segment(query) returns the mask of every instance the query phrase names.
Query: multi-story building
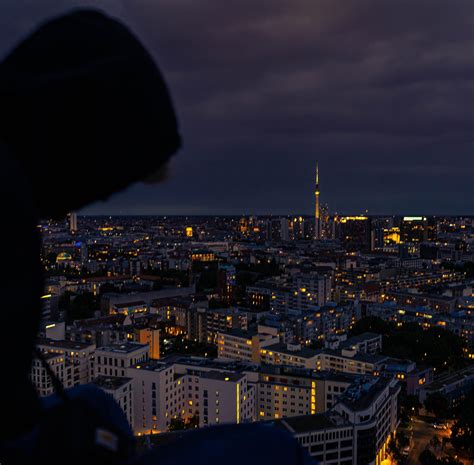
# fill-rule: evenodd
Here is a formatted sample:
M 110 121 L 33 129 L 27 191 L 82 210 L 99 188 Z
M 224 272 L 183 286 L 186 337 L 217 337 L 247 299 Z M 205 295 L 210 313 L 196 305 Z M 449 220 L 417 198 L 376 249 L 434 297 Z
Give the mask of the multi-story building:
M 391 433 L 395 432 L 398 425 L 398 396 L 400 392 L 400 386 L 395 378 L 362 378 L 344 392 L 339 401 L 333 408 L 346 420 L 354 425 L 354 437 L 355 441 L 354 448 L 355 464 L 365 463 L 378 465 L 386 458 L 387 448 Z
M 167 430 L 173 418 L 180 417 L 187 420 L 195 416 L 199 417 L 199 426 L 230 423 L 239 423 L 255 420 L 255 388 L 249 385 L 246 374 L 226 371 L 198 365 L 188 364 L 184 358 L 181 363 L 169 361 L 149 361 L 128 369 L 128 375 L 134 380 L 135 422 L 135 434 L 150 434 Z
M 268 346 L 279 342 L 279 337 L 272 334 L 261 334 L 256 330 L 244 331 L 238 329 L 226 332 L 219 332 L 217 339 L 218 359 L 238 360 L 256 363 L 260 363 L 261 357 L 261 349 Z
M 263 366 L 258 369 L 258 380 L 253 379 L 257 386 L 257 408 L 259 420 L 266 420 L 291 417 L 302 415 L 312 415 L 318 413 L 325 412 L 332 407 L 338 396 L 354 382 L 355 377 L 325 372 L 315 372 L 314 370 L 280 366 Z
M 132 385 L 133 387 L 132 378 L 108 376 L 99 376 L 93 380 L 92 384 L 98 387 L 108 394 L 110 394 L 121 408 L 126 416 L 131 428 L 134 429 L 134 413 L 133 392 Z
M 53 384 L 48 372 L 44 366 L 42 361 L 36 357 L 33 359 L 30 376 L 32 383 L 40 397 L 44 397 L 54 393 L 54 389 Z M 71 367 L 67 367 L 64 355 L 55 353 L 45 353 L 43 356 L 44 361 L 48 364 L 50 368 L 58 380 L 62 383 L 65 388 L 70 387 L 72 380 L 72 376 L 70 375 Z
M 465 397 L 469 391 L 474 387 L 474 366 L 471 365 L 466 368 L 452 372 L 447 372 L 442 374 L 433 380 L 433 382 L 429 384 L 424 384 L 419 387 L 419 399 L 422 404 L 429 395 L 437 393 L 440 394 L 447 399 L 451 408 L 456 408 Z
M 371 219 L 367 216 L 343 216 L 335 218 L 335 226 L 336 236 L 347 251 L 351 252 L 364 251 L 369 251 L 371 247 Z
M 260 349 L 260 357 L 262 363 L 270 365 L 284 365 L 291 366 L 314 369 L 319 369 L 318 362 L 319 351 L 313 350 L 307 347 L 303 347 L 299 344 L 284 344 L 279 342 L 271 345 L 265 345 L 265 347 Z
M 315 459 L 319 465 L 357 465 L 355 448 L 354 426 L 340 415 L 334 412 L 329 413 L 286 418 L 275 423 L 276 426 L 290 432 L 311 457 Z
M 40 338 L 37 342 L 37 348 L 44 354 L 50 354 L 61 355 L 64 357 L 66 366 L 65 377 L 61 380 L 65 386 L 69 387 L 88 383 L 94 378 L 94 360 L 96 345 L 92 344 L 68 341 Z
M 217 275 L 217 287 L 218 293 L 220 300 L 228 304 L 232 303 L 235 297 L 236 285 L 236 270 L 235 266 L 228 264 L 219 264 Z
M 95 356 L 96 360 L 96 376 L 126 376 L 126 369 L 130 367 L 148 360 L 150 348 L 148 344 L 142 344 L 129 342 L 123 344 L 113 345 L 97 348 Z

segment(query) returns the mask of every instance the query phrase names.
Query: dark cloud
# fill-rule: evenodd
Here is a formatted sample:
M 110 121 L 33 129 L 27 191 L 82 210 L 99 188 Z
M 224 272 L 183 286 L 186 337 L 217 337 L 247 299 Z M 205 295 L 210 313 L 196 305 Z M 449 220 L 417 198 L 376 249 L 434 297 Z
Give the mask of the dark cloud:
M 444 213 L 472 213 L 474 194 L 472 153 L 474 128 L 473 0 L 358 0 L 339 2 L 332 0 L 164 0 L 104 1 L 74 3 L 98 5 L 127 22 L 149 47 L 163 69 L 178 108 L 184 139 L 184 148 L 175 159 L 170 180 L 156 187 L 137 186 L 103 204 L 91 207 L 88 212 L 133 213 L 255 213 L 312 212 L 314 161 L 320 160 L 322 197 L 334 211 L 350 211 Z M 3 53 L 38 20 L 64 10 L 69 1 L 3 0 L 0 28 Z

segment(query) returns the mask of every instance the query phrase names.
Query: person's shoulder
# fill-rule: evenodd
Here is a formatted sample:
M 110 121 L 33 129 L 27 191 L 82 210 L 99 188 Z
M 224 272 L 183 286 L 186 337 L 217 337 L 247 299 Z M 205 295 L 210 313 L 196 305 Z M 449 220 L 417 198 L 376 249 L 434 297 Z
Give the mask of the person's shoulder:
M 8 148 L 8 147 L 0 142 L 0 197 L 2 204 L 2 215 L 8 215 L 18 216 L 24 220 L 30 221 L 35 216 L 35 212 L 33 198 L 31 192 L 31 187 L 25 172 L 20 163 Z

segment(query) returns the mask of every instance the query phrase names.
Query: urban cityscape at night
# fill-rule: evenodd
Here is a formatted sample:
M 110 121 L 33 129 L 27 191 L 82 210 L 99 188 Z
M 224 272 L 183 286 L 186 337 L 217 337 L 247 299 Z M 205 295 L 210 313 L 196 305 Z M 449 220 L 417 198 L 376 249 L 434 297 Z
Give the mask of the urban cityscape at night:
M 474 5 L 471 0 L 242 0 L 238 2 L 209 0 L 3 0 L 0 9 L 0 191 L 2 199 L 0 290 L 2 297 L 0 352 L 0 465 L 474 465 L 474 280 L 473 85 Z
M 315 215 L 261 216 L 167 216 L 103 217 L 70 215 L 66 221 L 42 221 L 42 261 L 47 277 L 47 294 L 43 296 L 42 326 L 39 347 L 65 387 L 91 382 L 113 396 L 125 413 L 140 443 L 160 446 L 160 437 L 177 436 L 177 431 L 229 423 L 268 422 L 291 433 L 318 463 L 435 463 L 468 463 L 472 442 L 463 416 L 472 417 L 472 389 L 474 385 L 474 217 L 333 215 L 325 204 L 316 169 L 314 192 Z M 55 390 L 39 361 L 32 368 L 32 379 L 40 395 L 49 395 Z

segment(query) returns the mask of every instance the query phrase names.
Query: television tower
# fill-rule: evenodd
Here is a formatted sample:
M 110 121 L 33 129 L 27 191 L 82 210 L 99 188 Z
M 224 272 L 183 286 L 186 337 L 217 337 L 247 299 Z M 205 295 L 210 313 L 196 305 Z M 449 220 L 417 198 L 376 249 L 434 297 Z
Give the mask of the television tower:
M 316 240 L 320 239 L 321 234 L 320 215 L 320 208 L 319 197 L 320 193 L 319 188 L 319 171 L 318 162 L 316 162 L 316 167 L 315 190 L 315 232 L 314 237 Z

